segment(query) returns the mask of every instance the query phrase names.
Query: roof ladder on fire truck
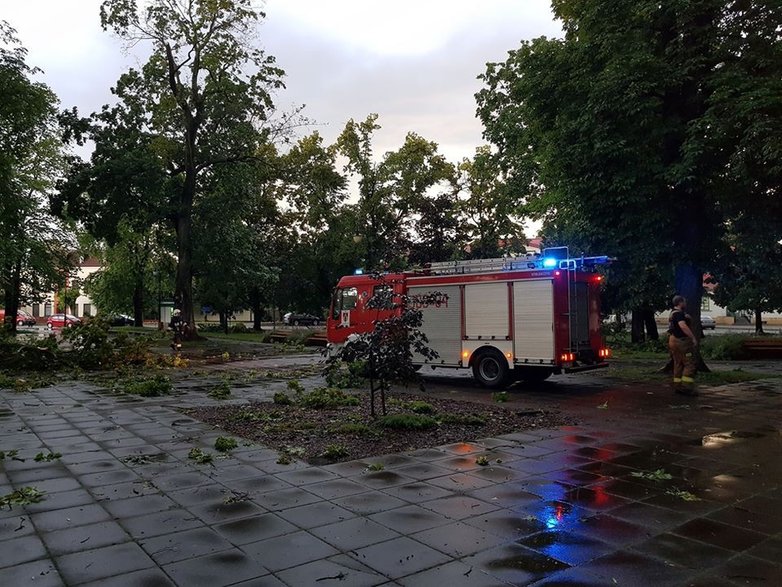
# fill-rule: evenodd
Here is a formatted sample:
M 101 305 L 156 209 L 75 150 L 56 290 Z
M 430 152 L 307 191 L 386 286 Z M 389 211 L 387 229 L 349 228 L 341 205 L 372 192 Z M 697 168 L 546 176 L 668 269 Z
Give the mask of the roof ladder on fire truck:
M 539 258 L 539 254 L 526 254 L 528 255 L 514 258 L 510 257 L 453 261 L 437 262 L 432 262 L 427 269 L 433 274 L 442 275 L 478 273 L 497 271 L 522 270 L 540 268 Z

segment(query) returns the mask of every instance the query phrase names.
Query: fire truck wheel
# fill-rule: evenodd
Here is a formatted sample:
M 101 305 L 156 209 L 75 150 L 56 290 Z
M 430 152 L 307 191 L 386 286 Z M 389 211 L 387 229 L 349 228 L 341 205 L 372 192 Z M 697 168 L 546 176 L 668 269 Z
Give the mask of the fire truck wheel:
M 519 381 L 532 382 L 540 382 L 545 380 L 552 375 L 552 371 L 546 368 L 528 367 L 517 367 L 514 371 L 515 378 Z
M 473 365 L 473 374 L 475 379 L 484 386 L 488 388 L 495 389 L 505 386 L 509 378 L 509 370 L 507 361 L 500 352 L 493 349 L 489 349 L 480 353 L 474 360 Z

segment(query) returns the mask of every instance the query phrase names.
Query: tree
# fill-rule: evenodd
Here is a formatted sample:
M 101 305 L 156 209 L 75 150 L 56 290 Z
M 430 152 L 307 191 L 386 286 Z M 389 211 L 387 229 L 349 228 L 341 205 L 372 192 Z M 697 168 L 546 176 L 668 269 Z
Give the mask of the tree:
M 365 121 L 358 123 L 351 119 L 337 140 L 336 145 L 339 153 L 347 158 L 346 172 L 357 177 L 359 190 L 358 217 L 363 225 L 358 232 L 366 252 L 366 267 L 370 270 L 391 266 L 404 265 L 411 231 L 418 211 L 422 209 L 430 190 L 441 183 L 453 182 L 454 168 L 438 152 L 436 143 L 428 141 L 414 133 L 408 133 L 403 145 L 396 151 L 387 152 L 380 161 L 375 161 L 372 143 L 373 133 L 380 128 L 376 114 L 370 114 Z
M 59 279 L 61 267 L 67 265 L 69 248 L 74 244 L 66 227 L 51 217 L 46 208 L 46 196 L 62 169 L 63 148 L 57 123 L 57 98 L 47 86 L 32 79 L 38 70 L 26 65 L 27 52 L 16 39 L 14 30 L 5 21 L 0 21 L 0 90 L 0 287 L 4 295 L 6 325 L 13 331 L 16 327 L 16 314 L 23 301 L 32 301 L 41 291 L 51 291 Z
M 513 244 L 521 245 L 522 249 L 514 252 L 526 252 L 525 240 L 518 216 L 519 202 L 512 195 L 503 179 L 501 170 L 489 147 L 484 146 L 478 148 L 473 159 L 464 158 L 459 166 L 459 186 L 466 196 L 459 204 L 466 239 L 470 247 L 470 257 L 475 258 L 492 258 L 501 256 L 503 252 L 511 250 Z
M 152 55 L 140 71 L 132 70 L 123 76 L 123 84 L 132 90 L 133 101 L 119 95 L 128 108 L 139 107 L 145 118 L 144 130 L 152 137 L 164 167 L 178 186 L 172 198 L 171 219 L 177 235 L 177 266 L 175 300 L 181 306 L 184 321 L 193 324 L 193 208 L 204 195 L 204 176 L 214 168 L 255 160 L 261 146 L 273 131 L 268 124 L 273 107 L 271 91 L 282 87 L 282 70 L 274 66 L 274 58 L 265 54 L 256 44 L 255 25 L 265 15 L 255 8 L 252 0 L 151 0 L 142 11 L 135 0 L 105 0 L 101 7 L 101 22 L 104 29 L 111 29 L 129 43 L 151 41 Z
M 620 258 L 617 287 L 628 293 L 620 303 L 632 302 L 633 308 L 656 307 L 663 294 L 653 268 L 658 267 L 663 276 L 672 271 L 675 290 L 688 298 L 691 314 L 699 321 L 703 274 L 715 262 L 726 227 L 725 205 L 731 193 L 747 204 L 744 186 L 753 181 L 753 169 L 731 165 L 731 149 L 724 149 L 725 128 L 731 127 L 730 137 L 750 142 L 754 130 L 749 118 L 731 117 L 736 126 L 729 125 L 723 111 L 731 106 L 724 96 L 742 96 L 749 111 L 754 91 L 763 88 L 763 96 L 772 101 L 770 89 L 779 84 L 779 11 L 769 2 L 683 0 L 661 3 L 648 0 L 556 0 L 552 7 L 565 28 L 564 39 L 537 39 L 512 52 L 505 63 L 489 65 L 483 77 L 487 87 L 477 95 L 486 136 L 497 146 L 500 162 L 515 193 L 526 194 L 528 209 L 551 225 L 563 227 L 589 245 L 588 250 L 600 250 Z M 744 60 L 766 66 L 746 72 L 739 85 L 725 70 Z M 779 91 L 772 107 L 766 102 L 766 120 L 778 121 Z M 778 146 L 760 156 L 778 170 Z
M 379 273 L 372 276 L 380 284 L 373 289 L 383 293 L 375 295 L 367 301 L 366 308 L 385 312 L 392 311 L 390 317 L 374 320 L 374 329 L 368 333 L 351 335 L 342 347 L 329 358 L 327 369 L 338 368 L 340 362 L 365 363 L 365 371 L 370 383 L 370 416 L 376 419 L 376 392 L 380 394 L 382 415 L 386 415 L 386 394 L 393 382 L 404 382 L 421 381 L 413 361 L 416 354 L 428 362 L 440 356 L 428 346 L 428 339 L 421 329 L 423 317 L 422 312 L 413 308 L 408 296 L 394 293 L 394 284 Z M 420 304 L 436 303 L 440 295 L 437 291 L 415 299 Z

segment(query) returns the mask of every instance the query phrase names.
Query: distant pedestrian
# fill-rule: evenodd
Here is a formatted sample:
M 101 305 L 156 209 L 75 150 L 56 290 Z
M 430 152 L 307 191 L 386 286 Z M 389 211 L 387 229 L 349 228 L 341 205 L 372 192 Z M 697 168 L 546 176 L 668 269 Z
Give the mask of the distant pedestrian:
M 673 361 L 673 385 L 675 392 L 687 395 L 697 395 L 694 378 L 697 370 L 696 357 L 696 349 L 698 345 L 698 340 L 692 330 L 692 319 L 686 312 L 686 300 L 683 296 L 677 295 L 672 300 L 673 309 L 669 318 L 669 340 L 668 345 Z
M 181 316 L 181 310 L 177 309 L 173 309 L 172 316 L 168 327 L 172 330 L 173 335 L 173 339 L 170 346 L 174 352 L 180 351 L 182 347 L 181 341 L 186 325 Z

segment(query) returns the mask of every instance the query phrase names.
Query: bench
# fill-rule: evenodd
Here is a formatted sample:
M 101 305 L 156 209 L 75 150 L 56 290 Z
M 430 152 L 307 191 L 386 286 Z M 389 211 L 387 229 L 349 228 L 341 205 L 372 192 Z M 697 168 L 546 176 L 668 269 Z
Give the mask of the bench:
M 742 345 L 749 358 L 758 359 L 782 359 L 782 339 L 758 338 L 760 339 L 749 339 L 744 341 Z

